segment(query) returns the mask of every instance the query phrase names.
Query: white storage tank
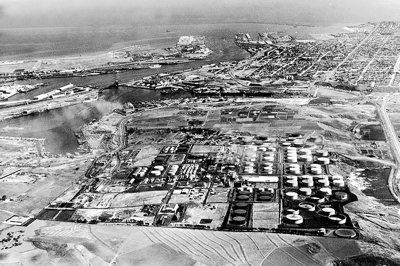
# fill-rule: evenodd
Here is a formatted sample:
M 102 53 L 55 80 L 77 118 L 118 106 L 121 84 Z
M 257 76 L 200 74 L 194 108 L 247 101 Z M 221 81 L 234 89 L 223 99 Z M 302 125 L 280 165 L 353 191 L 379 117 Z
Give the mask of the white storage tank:
M 322 215 L 329 216 L 335 214 L 336 212 L 333 208 L 329 207 L 325 207 L 323 208 L 322 208 L 320 212 Z
M 287 223 L 296 224 L 302 224 L 303 222 L 303 217 L 297 214 L 290 214 L 285 216 L 285 219 Z
M 285 196 L 289 199 L 292 200 L 297 200 L 298 198 L 298 193 L 294 192 L 286 192 Z
M 332 195 L 332 189 L 325 187 L 321 188 L 318 190 L 322 193 L 321 194 L 329 196 Z
M 151 174 L 155 176 L 160 176 L 161 174 L 162 173 L 158 170 L 155 170 L 151 171 Z
M 312 189 L 310 188 L 300 188 L 300 190 L 299 190 L 302 195 L 310 196 L 312 193 Z
M 267 156 L 263 157 L 263 160 L 269 162 L 273 162 L 274 161 L 274 157 L 270 156 Z
M 333 180 L 333 185 L 337 187 L 341 188 L 345 187 L 345 184 L 343 180 Z

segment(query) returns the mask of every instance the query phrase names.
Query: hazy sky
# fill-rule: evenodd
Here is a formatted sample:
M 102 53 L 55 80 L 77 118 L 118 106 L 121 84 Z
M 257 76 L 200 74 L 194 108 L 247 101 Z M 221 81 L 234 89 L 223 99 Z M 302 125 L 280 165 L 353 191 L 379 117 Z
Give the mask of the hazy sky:
M 121 25 L 158 24 L 168 24 L 185 23 L 189 24 L 204 23 L 235 22 L 297 23 L 317 25 L 385 20 L 400 20 L 400 0 L 0 0 L 0 27 L 4 28 L 11 27 L 39 27 L 96 26 Z

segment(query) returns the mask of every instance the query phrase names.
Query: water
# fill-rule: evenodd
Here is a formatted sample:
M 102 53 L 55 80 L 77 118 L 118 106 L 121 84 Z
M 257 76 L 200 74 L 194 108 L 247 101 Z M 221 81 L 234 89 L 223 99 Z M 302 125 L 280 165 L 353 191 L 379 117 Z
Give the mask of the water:
M 124 82 L 158 73 L 176 71 L 218 62 L 244 59 L 248 54 L 233 43 L 234 34 L 241 32 L 248 32 L 256 37 L 257 32 L 272 31 L 285 31 L 299 38 L 310 39 L 310 34 L 319 33 L 331 33 L 342 31 L 343 24 L 326 27 L 295 27 L 288 25 L 280 25 L 261 23 L 210 23 L 192 25 L 160 25 L 127 27 L 123 26 L 91 27 L 41 28 L 34 28 L 0 29 L 0 60 L 12 60 L 72 56 L 84 54 L 96 54 L 136 44 L 149 44 L 155 47 L 162 47 L 173 46 L 179 37 L 183 35 L 195 35 L 206 36 L 207 46 L 215 52 L 209 59 L 201 61 L 194 61 L 187 64 L 164 66 L 159 69 L 145 69 L 98 76 L 45 79 L 50 85 L 26 93 L 14 96 L 9 100 L 31 99 L 35 96 L 55 89 L 71 83 L 80 86 L 92 85 L 102 88 L 110 85 L 116 80 Z M 97 119 L 106 113 L 126 102 L 137 102 L 164 98 L 158 92 L 128 88 L 124 88 L 117 90 L 107 90 L 104 94 L 106 102 L 91 105 L 83 104 L 43 113 L 0 122 L 0 135 L 30 137 L 46 137 L 46 149 L 52 153 L 59 153 L 74 152 L 78 146 L 74 134 L 78 128 L 92 120 Z M 18 84 L 33 84 L 43 81 L 19 81 Z
M 207 43 L 210 48 L 224 56 L 234 57 L 234 54 L 240 55 L 243 52 L 238 49 L 234 50 L 230 50 L 233 46 L 233 35 L 239 32 L 248 32 L 254 35 L 259 32 L 272 31 L 285 31 L 289 34 L 301 39 L 311 39 L 310 34 L 326 34 L 338 32 L 343 32 L 343 28 L 346 24 L 337 24 L 325 27 L 311 27 L 269 24 L 265 23 L 217 23 L 211 24 L 171 25 L 137 26 L 132 27 L 120 26 L 98 27 L 76 27 L 54 28 L 32 28 L 0 29 L 0 60 L 32 59 L 43 58 L 49 58 L 69 56 L 76 56 L 84 54 L 95 54 L 132 45 L 141 44 L 150 44 L 154 47 L 163 47 L 174 44 L 181 35 L 198 35 L 207 37 Z
M 75 133 L 81 127 L 94 119 L 98 120 L 104 115 L 110 113 L 113 109 L 122 107 L 122 103 L 130 102 L 134 103 L 136 102 L 171 98 L 154 91 L 128 88 L 121 88 L 113 90 L 105 90 L 100 101 L 76 105 L 52 110 L 48 112 L 34 114 L 0 122 L 0 136 L 18 136 L 23 137 L 46 138 L 45 147 L 47 151 L 53 154 L 63 154 L 76 152 L 79 145 L 75 137 Z M 188 96 L 184 94 L 179 94 L 174 97 Z

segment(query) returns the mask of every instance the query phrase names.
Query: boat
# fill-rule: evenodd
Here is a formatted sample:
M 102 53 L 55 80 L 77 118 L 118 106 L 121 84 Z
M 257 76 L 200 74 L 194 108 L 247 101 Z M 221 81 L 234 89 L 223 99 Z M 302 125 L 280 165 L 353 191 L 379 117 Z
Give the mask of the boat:
M 149 68 L 152 69 L 161 68 L 161 65 L 159 64 L 152 64 L 154 65 L 150 65 Z

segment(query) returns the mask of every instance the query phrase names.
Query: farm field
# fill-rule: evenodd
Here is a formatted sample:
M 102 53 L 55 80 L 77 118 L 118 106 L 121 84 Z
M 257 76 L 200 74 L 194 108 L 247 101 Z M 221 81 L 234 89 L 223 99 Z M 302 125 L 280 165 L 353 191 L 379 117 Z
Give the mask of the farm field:
M 247 264 L 256 265 L 326 265 L 327 262 L 361 254 L 355 240 L 345 240 L 337 239 L 340 243 L 341 248 L 337 248 L 339 243 L 333 243 L 327 238 L 312 237 L 252 232 L 227 232 L 151 227 L 141 227 L 79 224 L 59 222 L 50 222 L 36 221 L 26 229 L 26 241 L 32 243 L 34 247 L 19 257 L 12 248 L 5 256 L 0 257 L 0 263 L 8 265 L 31 262 L 36 258 L 42 263 L 54 259 L 56 265 L 86 265 L 90 263 L 94 265 L 107 265 L 113 261 L 120 265 L 147 265 L 193 265 L 197 263 L 201 265 L 243 265 Z M 56 257 L 61 251 L 65 255 L 62 259 Z M 307 251 L 313 246 L 315 253 Z M 159 254 L 154 257 L 150 254 Z

